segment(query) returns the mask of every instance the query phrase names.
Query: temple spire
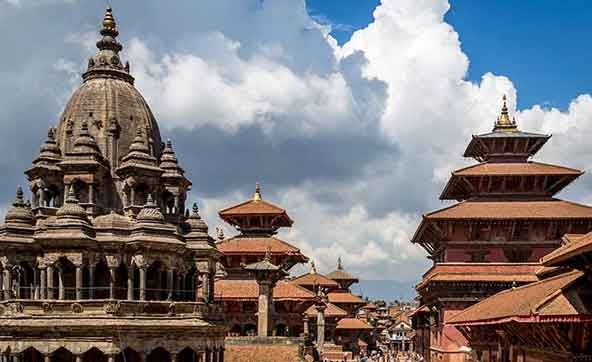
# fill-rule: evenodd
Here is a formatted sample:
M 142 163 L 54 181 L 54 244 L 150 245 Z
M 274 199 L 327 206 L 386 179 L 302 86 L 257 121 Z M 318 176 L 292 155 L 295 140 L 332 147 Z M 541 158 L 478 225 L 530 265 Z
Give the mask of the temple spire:
M 505 94 L 502 99 L 503 103 L 500 115 L 497 119 L 494 126 L 494 131 L 517 131 L 517 126 L 515 121 L 510 119 L 507 104 L 507 98 Z
M 260 201 L 262 200 L 261 189 L 260 183 L 256 183 L 256 187 L 255 192 L 253 196 L 253 201 Z

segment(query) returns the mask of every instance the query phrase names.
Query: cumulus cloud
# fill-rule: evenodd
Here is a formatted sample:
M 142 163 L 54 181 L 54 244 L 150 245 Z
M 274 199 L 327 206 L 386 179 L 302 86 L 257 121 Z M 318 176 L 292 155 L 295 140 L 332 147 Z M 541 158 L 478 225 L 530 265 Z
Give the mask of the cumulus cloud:
M 295 221 L 294 228 L 279 234 L 317 261 L 321 270 L 330 271 L 341 254 L 348 269 L 366 279 L 417 280 L 429 264 L 422 250 L 408 242 L 423 213 L 444 206 L 436 199 L 451 171 L 469 162 L 460 157 L 472 134 L 489 131 L 498 113 L 503 93 L 508 95 L 511 109 L 515 108 L 517 92 L 510 79 L 492 70 L 475 83 L 465 80 L 469 61 L 461 46 L 458 33 L 443 19 L 450 6 L 446 0 L 383 0 L 374 13 L 374 20 L 366 28 L 356 31 L 349 42 L 340 47 L 329 35 L 329 27 L 308 14 L 303 0 L 245 1 L 222 0 L 204 3 L 178 1 L 165 18 L 159 1 L 137 18 L 133 4 L 122 3 L 116 11 L 125 48 L 124 58 L 129 59 L 138 89 L 147 97 L 166 135 L 174 140 L 177 153 L 194 184 L 191 199 L 198 201 L 211 228 L 222 226 L 215 211 L 248 198 L 256 181 L 264 182 L 264 197 L 286 208 Z M 34 58 L 22 44 L 10 44 L 18 61 L 3 58 L 4 68 L 14 69 L 0 86 L 1 124 L 11 131 L 3 133 L 0 149 L 11 158 L 0 162 L 0 166 L 16 173 L 26 168 L 43 139 L 45 127 L 54 121 L 75 81 L 74 75 L 93 51 L 98 13 L 87 12 L 79 33 L 72 26 L 48 27 L 47 21 L 69 24 L 67 17 L 76 18 L 75 12 L 63 11 L 51 18 L 20 15 L 15 10 L 12 29 L 20 23 L 43 26 L 36 36 L 19 43 L 39 45 Z M 518 124 L 524 129 L 555 134 L 539 158 L 588 169 L 592 160 L 586 151 L 591 127 L 592 99 L 588 94 L 576 97 L 566 112 L 537 106 L 517 113 Z M 574 199 L 592 201 L 592 184 L 585 178 L 575 189 Z M 2 189 L 2 203 L 10 202 L 14 186 Z M 23 112 L 28 112 L 27 127 L 10 127 L 21 121 Z

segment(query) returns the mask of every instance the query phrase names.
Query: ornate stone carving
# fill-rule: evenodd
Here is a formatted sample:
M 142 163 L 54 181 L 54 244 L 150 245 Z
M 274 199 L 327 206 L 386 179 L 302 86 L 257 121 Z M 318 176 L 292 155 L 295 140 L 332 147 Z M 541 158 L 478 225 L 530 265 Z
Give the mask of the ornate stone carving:
M 117 315 L 120 313 L 121 309 L 121 303 L 118 301 L 110 301 L 104 305 L 104 309 L 105 313 L 110 314 Z
M 42 305 L 43 312 L 47 314 L 52 313 L 53 311 L 53 305 L 52 303 L 44 302 Z
M 168 315 L 171 316 L 175 315 L 176 313 L 176 304 L 174 303 L 170 303 L 168 306 Z
M 72 312 L 77 314 L 79 313 L 83 313 L 84 310 L 82 305 L 78 303 L 73 303 L 71 306 L 71 308 Z
M 8 304 L 8 314 L 19 314 L 23 313 L 24 309 L 24 307 L 22 303 L 16 302 L 17 303 L 12 303 Z
M 117 268 L 121 263 L 122 259 L 120 255 L 106 255 L 105 257 L 107 265 L 110 268 Z

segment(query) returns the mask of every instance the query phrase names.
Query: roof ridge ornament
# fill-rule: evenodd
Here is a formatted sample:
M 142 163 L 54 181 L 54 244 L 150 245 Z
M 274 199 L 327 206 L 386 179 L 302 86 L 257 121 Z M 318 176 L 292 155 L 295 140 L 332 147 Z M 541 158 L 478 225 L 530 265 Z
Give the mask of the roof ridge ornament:
M 515 119 L 513 120 L 510 119 L 507 104 L 507 97 L 504 93 L 503 98 L 502 97 L 503 102 L 500 114 L 496 120 L 493 131 L 497 131 L 514 132 L 518 130 Z
M 253 201 L 257 202 L 262 201 L 261 186 L 259 182 L 257 182 L 255 192 L 253 196 Z
M 310 274 L 317 274 L 316 266 L 314 260 L 310 262 L 311 267 L 310 270 Z
M 338 257 L 337 270 L 343 270 L 342 261 L 341 256 Z

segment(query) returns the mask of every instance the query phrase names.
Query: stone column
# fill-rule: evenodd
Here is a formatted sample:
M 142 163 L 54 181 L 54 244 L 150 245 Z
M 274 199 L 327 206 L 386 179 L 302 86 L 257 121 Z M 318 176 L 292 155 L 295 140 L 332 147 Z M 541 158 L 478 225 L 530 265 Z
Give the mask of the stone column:
M 54 292 L 53 267 L 54 266 L 48 265 L 47 268 L 47 299 L 53 300 L 55 296 Z
M 167 272 L 167 300 L 170 301 L 173 299 L 173 294 L 174 270 L 172 269 L 168 269 Z
M 3 291 L 4 285 L 3 281 L 4 277 L 3 278 L 4 274 L 3 272 L 0 272 L 0 300 L 2 300 L 4 299 L 4 295 Z M 3 357 L 4 356 L 0 355 L 0 361 L 2 361 Z
M 130 206 L 135 206 L 135 187 L 132 186 L 130 189 Z
M 3 272 L 3 283 L 4 299 L 6 300 L 11 299 L 12 277 L 10 270 L 10 266 L 6 265 Z
M 127 286 L 127 300 L 131 301 L 134 300 L 134 273 L 133 264 L 130 264 L 129 269 L 128 267 Z
M 34 300 L 38 300 L 40 299 L 39 288 L 39 275 L 38 268 L 33 268 L 33 283 L 32 287 L 33 287 L 31 296 Z
M 95 293 L 95 274 L 96 264 L 92 261 L 91 261 L 88 268 L 89 274 L 88 286 L 89 290 L 88 297 L 90 299 L 94 299 Z
M 92 183 L 88 185 L 88 203 L 90 204 L 94 204 L 94 183 L 93 185 Z
M 44 354 L 44 362 L 51 362 L 51 358 L 50 354 L 46 354 L 45 356 Z
M 39 266 L 39 298 L 42 299 L 46 299 L 47 297 L 47 267 L 45 266 Z
M 75 355 L 75 362 L 82 362 L 82 355 Z
M 110 355 L 107 355 L 107 361 L 110 362 L 115 362 L 115 360 L 116 356 L 112 354 L 108 354 Z
M 173 299 L 176 300 L 184 300 L 184 297 L 182 289 L 182 280 L 183 276 L 179 273 L 176 275 L 175 282 L 174 291 L 174 295 Z
M 82 297 L 82 265 L 77 263 L 76 268 L 75 274 L 76 294 L 76 299 L 81 301 Z
M 115 284 L 116 272 L 116 268 L 112 266 L 109 266 L 110 279 L 109 282 L 109 298 L 111 299 L 115 299 Z
M 140 280 L 140 300 L 142 301 L 146 300 L 146 276 L 147 278 L 146 272 L 146 268 L 147 267 L 143 266 L 139 268 Z
M 203 300 L 206 302 L 211 302 L 213 298 L 212 299 L 210 284 L 210 276 L 209 271 L 206 271 L 206 272 L 202 274 L 202 280 Z
M 325 339 L 325 317 L 324 312 L 327 307 L 323 304 L 315 306 L 317 313 L 317 349 L 319 353 L 322 353 L 323 351 Z
M 308 315 L 304 315 L 303 320 L 303 332 L 304 336 L 308 336 L 309 334 L 309 319 Z
M 212 362 L 212 351 L 210 349 L 206 349 L 205 352 L 205 362 Z
M 58 267 L 58 287 L 59 285 L 58 294 L 58 299 L 60 300 L 64 300 L 65 298 L 65 289 L 63 277 L 63 269 L 62 267 Z
M 270 328 L 271 311 L 272 297 L 272 288 L 273 290 L 272 282 L 268 280 L 258 280 L 259 291 L 258 304 L 258 336 L 263 337 L 269 336 Z
M 216 362 L 224 362 L 224 354 L 225 350 L 224 348 L 220 348 L 218 354 L 218 361 Z

